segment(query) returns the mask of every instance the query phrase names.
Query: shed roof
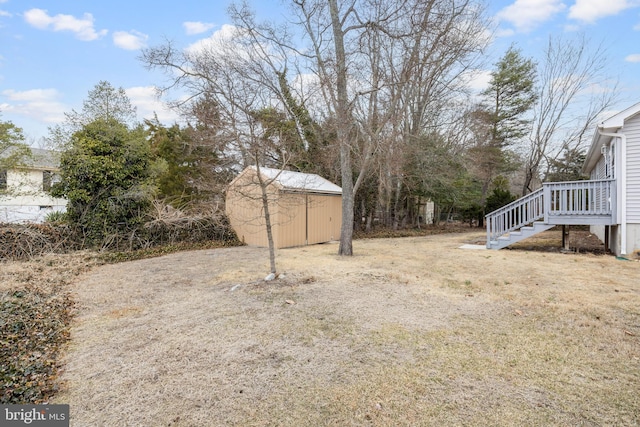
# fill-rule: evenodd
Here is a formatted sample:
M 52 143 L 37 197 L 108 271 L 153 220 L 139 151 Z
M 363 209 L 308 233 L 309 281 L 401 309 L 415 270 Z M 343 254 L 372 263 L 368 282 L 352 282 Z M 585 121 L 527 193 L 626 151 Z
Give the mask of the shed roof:
M 312 174 L 283 170 L 270 168 L 260 167 L 260 172 L 264 177 L 277 183 L 283 190 L 301 192 L 307 192 L 327 194 L 342 194 L 342 190 L 339 186 L 316 174 Z M 256 170 L 256 166 L 251 166 L 252 170 Z

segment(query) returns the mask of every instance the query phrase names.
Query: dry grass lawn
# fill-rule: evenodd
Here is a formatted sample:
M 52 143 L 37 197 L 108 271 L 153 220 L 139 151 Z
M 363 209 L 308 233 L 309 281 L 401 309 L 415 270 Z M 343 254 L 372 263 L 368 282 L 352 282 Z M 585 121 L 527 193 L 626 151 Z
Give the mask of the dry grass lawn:
M 54 402 L 71 404 L 72 426 L 554 426 L 627 426 L 640 425 L 640 263 L 608 256 L 550 253 L 519 250 L 490 251 L 457 249 L 461 244 L 484 239 L 481 233 L 354 241 L 354 258 L 338 258 L 336 243 L 278 251 L 277 262 L 285 277 L 267 284 L 261 280 L 269 270 L 266 249 L 243 247 L 177 253 L 163 257 L 98 267 L 78 280 L 73 289 L 79 306 L 67 355 L 63 389 Z

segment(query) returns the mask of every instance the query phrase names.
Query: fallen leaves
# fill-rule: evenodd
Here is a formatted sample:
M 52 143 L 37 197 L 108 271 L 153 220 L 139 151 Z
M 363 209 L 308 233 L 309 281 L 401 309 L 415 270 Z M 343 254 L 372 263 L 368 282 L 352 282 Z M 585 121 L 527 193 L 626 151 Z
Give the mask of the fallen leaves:
M 57 377 L 60 366 L 60 358 L 65 345 L 69 338 L 69 330 L 73 312 L 73 302 L 69 286 L 77 276 L 98 263 L 97 257 L 83 253 L 38 257 L 30 261 L 3 263 L 0 273 L 0 282 L 3 286 L 0 290 L 0 404 L 9 404 L 42 403 L 48 401 L 58 389 Z
M 0 403 L 39 403 L 47 400 L 56 390 L 54 382 L 57 374 L 58 356 L 62 345 L 69 339 L 69 327 L 72 303 L 69 294 L 57 288 L 46 290 L 28 284 L 24 289 L 6 291 L 0 294 L 0 312 L 2 320 L 0 324 L 0 383 L 2 391 Z

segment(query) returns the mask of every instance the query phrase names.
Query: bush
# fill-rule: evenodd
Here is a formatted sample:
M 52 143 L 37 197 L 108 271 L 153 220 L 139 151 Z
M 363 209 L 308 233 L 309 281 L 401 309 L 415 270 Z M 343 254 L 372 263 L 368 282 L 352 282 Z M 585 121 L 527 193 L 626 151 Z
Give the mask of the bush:
M 61 225 L 65 223 L 67 219 L 66 213 L 62 211 L 54 211 L 49 213 L 48 213 L 45 218 L 45 222 L 50 224 L 54 224 Z
M 103 246 L 113 233 L 127 234 L 137 229 L 142 222 L 149 208 L 154 190 L 150 175 L 150 147 L 141 128 L 129 129 L 126 125 L 111 119 L 100 119 L 87 124 L 73 135 L 69 147 L 61 156 L 61 181 L 52 187 L 52 196 L 68 198 L 66 217 L 75 230 L 82 233 L 83 243 L 95 247 Z
M 101 249 L 111 251 L 134 251 L 142 249 L 150 249 L 155 247 L 179 244 L 185 246 L 209 242 L 218 242 L 224 245 L 234 245 L 239 244 L 237 237 L 230 225 L 226 215 L 214 208 L 208 210 L 192 211 L 187 213 L 156 200 L 145 221 L 136 227 L 127 231 L 113 230 L 102 242 Z
M 27 260 L 46 253 L 57 252 L 64 252 L 80 248 L 73 235 L 73 231 L 68 227 L 62 224 L 57 225 L 51 224 L 2 224 L 0 227 L 0 260 Z
M 499 188 L 493 190 L 492 194 L 487 197 L 486 204 L 486 212 L 489 213 L 494 211 L 516 200 L 516 197 L 507 190 Z

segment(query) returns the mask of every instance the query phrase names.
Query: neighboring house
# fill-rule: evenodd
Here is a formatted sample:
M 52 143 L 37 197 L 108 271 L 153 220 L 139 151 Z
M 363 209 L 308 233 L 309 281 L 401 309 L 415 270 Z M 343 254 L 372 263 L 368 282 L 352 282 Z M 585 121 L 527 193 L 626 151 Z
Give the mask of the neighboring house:
M 342 191 L 340 187 L 317 175 L 267 168 L 260 168 L 260 173 L 268 194 L 270 219 L 275 247 L 281 248 L 326 242 L 339 239 L 340 234 L 342 210 Z M 239 239 L 250 245 L 266 247 L 268 243 L 262 198 L 262 192 L 256 167 L 247 167 L 230 184 L 227 190 L 225 208 L 229 220 Z
M 59 162 L 58 154 L 53 151 L 31 148 L 32 155 L 21 162 L 19 166 L 6 170 L 0 170 L 0 222 L 8 223 L 43 222 L 48 213 L 56 211 L 65 211 L 67 202 L 65 199 L 55 198 L 49 194 L 50 187 L 58 180 Z
M 640 252 L 640 102 L 603 121 L 597 125 L 582 171 L 590 176 L 590 180 L 569 182 L 544 183 L 542 188 L 514 202 L 487 215 L 487 248 L 499 249 L 556 225 L 589 225 L 591 229 L 605 244 L 606 248 L 620 257 Z

